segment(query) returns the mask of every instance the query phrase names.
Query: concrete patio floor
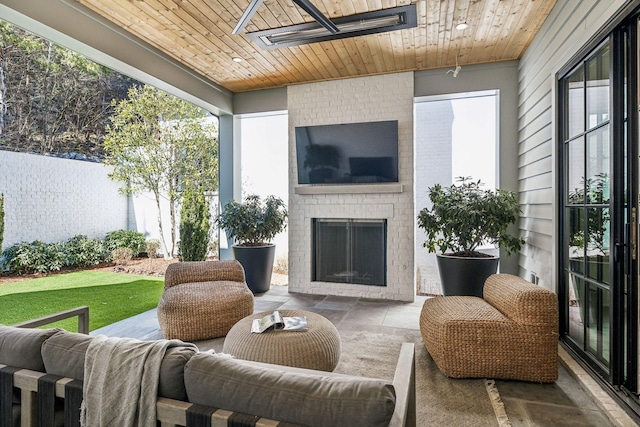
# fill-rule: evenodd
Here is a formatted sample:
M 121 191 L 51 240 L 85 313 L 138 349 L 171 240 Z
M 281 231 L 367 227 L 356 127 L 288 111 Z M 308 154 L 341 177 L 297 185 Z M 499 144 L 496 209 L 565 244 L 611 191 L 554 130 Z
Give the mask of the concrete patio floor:
M 564 350 L 560 347 L 559 380 L 553 384 L 538 384 L 515 381 L 495 381 L 512 426 L 634 426 L 638 425 L 616 403 Z M 272 286 L 269 292 L 255 296 L 254 311 L 259 312 L 280 309 L 301 309 L 317 313 L 329 319 L 339 330 L 368 329 L 382 334 L 403 335 L 412 339 L 418 345 L 422 345 L 418 323 L 421 308 L 426 297 L 418 296 L 413 303 L 406 303 L 355 298 L 289 293 L 287 286 Z M 90 334 L 134 338 L 145 340 L 162 338 L 155 309 L 94 331 Z

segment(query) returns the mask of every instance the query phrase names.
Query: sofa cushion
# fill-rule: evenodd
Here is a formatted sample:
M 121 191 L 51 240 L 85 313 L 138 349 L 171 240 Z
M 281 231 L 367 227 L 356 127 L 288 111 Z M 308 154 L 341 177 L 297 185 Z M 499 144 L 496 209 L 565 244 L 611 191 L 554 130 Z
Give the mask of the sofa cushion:
M 50 374 L 71 378 L 78 380 L 83 380 L 84 376 L 84 362 L 87 349 L 92 337 L 84 334 L 70 332 L 62 330 L 57 333 L 44 343 L 42 347 L 42 355 L 46 372 Z
M 92 337 L 90 336 L 61 330 L 46 341 L 42 348 L 42 356 L 47 373 L 84 381 L 84 366 L 87 349 Z M 184 365 L 195 352 L 195 348 L 188 346 L 177 346 L 168 348 L 161 364 L 158 391 L 159 396 L 180 400 L 186 400 L 187 396 L 184 384 Z
M 0 364 L 38 371 L 44 371 L 44 365 L 41 354 L 41 347 L 44 341 L 61 329 L 40 329 L 18 328 L 0 325 Z
M 387 426 L 395 409 L 395 391 L 392 384 L 384 381 L 348 376 L 340 376 L 322 373 L 295 373 L 268 367 L 260 367 L 223 355 L 200 353 L 192 357 L 185 367 L 185 383 L 189 402 L 231 411 L 254 415 L 278 421 L 304 425 L 325 426 L 346 425 Z

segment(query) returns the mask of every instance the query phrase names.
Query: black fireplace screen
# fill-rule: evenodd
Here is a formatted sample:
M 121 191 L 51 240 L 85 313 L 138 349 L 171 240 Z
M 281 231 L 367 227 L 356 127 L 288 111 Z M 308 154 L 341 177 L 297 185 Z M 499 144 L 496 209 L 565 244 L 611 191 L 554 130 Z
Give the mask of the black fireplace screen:
M 313 219 L 313 245 L 312 280 L 317 281 L 386 286 L 386 220 L 336 219 Z

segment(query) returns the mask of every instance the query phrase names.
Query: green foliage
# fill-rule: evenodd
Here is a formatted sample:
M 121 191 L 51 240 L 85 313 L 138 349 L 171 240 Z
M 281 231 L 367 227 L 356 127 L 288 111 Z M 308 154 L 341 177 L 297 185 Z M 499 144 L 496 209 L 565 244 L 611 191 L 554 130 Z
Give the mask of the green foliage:
M 122 193 L 130 194 L 148 191 L 153 193 L 158 207 L 162 198 L 169 200 L 170 225 L 165 227 L 159 217 L 160 234 L 167 254 L 173 256 L 176 242 L 175 227 L 182 187 L 187 181 L 201 187 L 206 191 L 216 191 L 218 187 L 218 151 L 217 130 L 214 124 L 207 119 L 208 113 L 196 106 L 150 86 L 129 89 L 128 98 L 114 105 L 114 114 L 108 127 L 105 141 L 106 163 L 115 167 L 110 177 L 123 183 Z M 163 228 L 169 228 L 172 237 L 170 249 L 164 241 Z
M 432 204 L 432 208 L 423 208 L 418 214 L 418 226 L 426 231 L 427 239 L 423 244 L 431 252 L 436 252 L 436 247 L 443 253 L 450 250 L 457 256 L 476 256 L 476 250 L 480 245 L 488 243 L 497 244 L 509 254 L 518 251 L 524 243 L 523 239 L 510 235 L 506 228 L 518 220 L 520 212 L 519 206 L 515 193 L 499 189 L 495 191 L 482 189 L 482 183 L 473 181 L 467 177 L 459 177 L 459 184 L 443 188 L 439 183 L 429 189 L 429 197 Z
M 66 253 L 65 266 L 71 266 L 86 267 L 96 265 L 106 261 L 109 257 L 109 253 L 106 247 L 104 240 L 100 239 L 88 239 L 87 236 L 81 235 L 77 235 L 68 240 L 64 245 L 64 249 Z
M 242 246 L 260 246 L 270 241 L 277 234 L 283 231 L 286 227 L 287 212 L 286 206 L 282 200 L 274 196 L 269 196 L 262 202 L 258 195 L 248 195 L 243 203 L 232 201 L 226 204 L 216 220 L 216 225 L 225 230 L 228 236 L 234 239 Z
M 131 230 L 118 230 L 107 233 L 106 238 L 106 248 L 109 253 L 116 249 L 125 247 L 131 249 L 133 257 L 137 256 L 146 250 L 147 243 L 144 234 Z
M 0 251 L 2 250 L 2 246 L 4 234 L 4 220 L 5 216 L 4 205 L 4 194 L 0 193 Z
M 46 244 L 40 241 L 35 241 L 30 243 L 22 242 L 9 247 L 3 251 L 5 262 L 11 272 L 18 274 L 39 273 L 45 273 L 59 270 L 67 264 L 67 256 L 63 243 Z
M 85 236 L 79 235 L 73 237 L 65 242 L 52 243 L 48 244 L 40 241 L 35 241 L 30 243 L 22 242 L 14 245 L 3 251 L 5 262 L 11 272 L 18 274 L 39 273 L 46 273 L 59 270 L 63 267 L 85 267 L 99 264 L 108 260 L 110 254 L 106 249 L 104 241 L 100 239 L 89 239 Z
M 207 258 L 209 243 L 209 231 L 211 227 L 211 222 L 210 204 L 206 197 L 202 188 L 192 185 L 188 185 L 184 192 L 182 206 L 180 214 L 180 261 L 203 261 Z
M 111 100 L 124 98 L 129 87 L 138 83 L 131 79 L 94 62 L 81 55 L 5 22 L 0 22 L 0 97 L 3 107 L 0 111 L 0 132 L 2 136 L 0 147 L 6 150 L 43 153 L 78 153 L 99 158 L 103 155 L 102 148 L 107 121 L 112 111 Z

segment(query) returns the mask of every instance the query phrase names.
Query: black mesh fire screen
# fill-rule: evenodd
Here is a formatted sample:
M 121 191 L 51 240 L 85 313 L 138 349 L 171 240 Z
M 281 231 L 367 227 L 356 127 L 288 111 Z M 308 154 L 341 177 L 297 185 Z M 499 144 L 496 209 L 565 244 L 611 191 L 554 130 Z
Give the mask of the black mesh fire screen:
M 386 220 L 350 219 L 313 219 L 313 231 L 312 281 L 317 281 L 386 286 Z

